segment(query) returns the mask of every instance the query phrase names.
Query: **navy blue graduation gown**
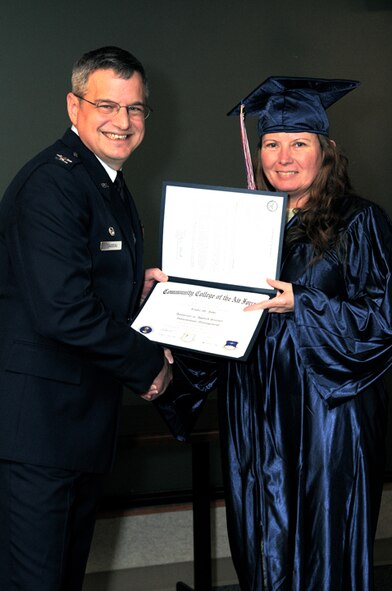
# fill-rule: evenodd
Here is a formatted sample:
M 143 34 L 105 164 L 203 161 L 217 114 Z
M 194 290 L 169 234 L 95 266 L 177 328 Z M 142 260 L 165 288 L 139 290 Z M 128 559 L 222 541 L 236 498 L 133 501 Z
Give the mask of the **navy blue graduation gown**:
M 376 205 L 364 200 L 342 200 L 346 217 L 339 247 L 329 249 L 321 259 L 312 263 L 313 247 L 305 241 L 295 243 L 285 250 L 280 278 L 294 284 L 295 311 L 287 314 L 268 313 L 253 353 L 247 362 L 225 362 L 188 356 L 177 356 L 175 387 L 158 405 L 179 438 L 184 438 L 207 393 L 218 384 L 218 395 L 223 471 L 225 483 L 228 530 L 232 555 L 242 591 L 373 591 L 372 552 L 383 482 L 387 409 L 387 396 L 382 377 L 392 363 L 391 303 L 392 299 L 392 226 L 384 212 Z

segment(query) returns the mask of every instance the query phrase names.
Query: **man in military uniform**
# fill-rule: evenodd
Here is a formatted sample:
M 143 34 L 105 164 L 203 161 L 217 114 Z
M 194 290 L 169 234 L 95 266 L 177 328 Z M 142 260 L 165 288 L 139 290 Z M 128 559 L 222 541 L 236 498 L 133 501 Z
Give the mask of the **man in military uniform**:
M 85 54 L 73 67 L 72 90 L 67 97 L 68 112 L 72 126 L 61 139 L 26 164 L 11 183 L 0 205 L 0 587 L 2 591 L 77 591 L 81 589 L 94 526 L 96 506 L 103 476 L 113 465 L 123 384 L 145 399 L 152 400 L 165 390 L 171 379 L 170 354 L 130 328 L 130 321 L 139 304 L 142 293 L 153 281 L 167 279 L 158 269 L 149 270 L 144 278 L 142 255 L 142 229 L 132 197 L 120 177 L 123 164 L 143 140 L 148 113 L 146 78 L 142 64 L 128 52 L 114 47 L 104 47 Z

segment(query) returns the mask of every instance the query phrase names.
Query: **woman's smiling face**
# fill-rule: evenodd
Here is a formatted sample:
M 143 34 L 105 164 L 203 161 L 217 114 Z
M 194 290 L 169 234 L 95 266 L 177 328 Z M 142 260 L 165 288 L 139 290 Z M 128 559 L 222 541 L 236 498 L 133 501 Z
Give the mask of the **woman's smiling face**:
M 303 205 L 305 198 L 321 167 L 323 157 L 319 140 L 316 134 L 305 132 L 294 133 L 279 132 L 266 134 L 262 138 L 260 152 L 262 168 L 269 183 L 278 191 L 287 192 L 289 196 L 289 207 L 295 207 Z M 299 205 L 299 200 L 303 201 Z

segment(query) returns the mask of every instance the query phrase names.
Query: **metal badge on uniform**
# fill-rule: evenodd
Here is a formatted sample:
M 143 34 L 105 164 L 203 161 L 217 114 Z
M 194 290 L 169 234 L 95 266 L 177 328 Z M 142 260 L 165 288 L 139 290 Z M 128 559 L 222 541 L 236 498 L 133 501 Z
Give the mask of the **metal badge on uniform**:
M 101 241 L 100 244 L 100 250 L 102 251 L 106 251 L 121 250 L 122 248 L 122 241 Z
M 65 164 L 71 164 L 72 162 L 73 161 L 69 158 L 61 154 L 56 154 L 55 158 L 60 161 L 64 163 Z

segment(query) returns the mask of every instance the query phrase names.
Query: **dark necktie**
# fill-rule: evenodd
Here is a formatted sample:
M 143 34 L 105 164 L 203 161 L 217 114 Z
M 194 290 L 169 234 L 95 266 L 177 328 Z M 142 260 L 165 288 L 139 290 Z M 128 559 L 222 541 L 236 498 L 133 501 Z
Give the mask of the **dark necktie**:
M 132 208 L 131 204 L 127 196 L 125 185 L 125 181 L 121 170 L 119 170 L 116 177 L 114 181 L 114 185 L 120 196 L 123 202 L 129 217 L 131 224 L 132 231 L 134 242 L 136 242 L 136 238 L 134 230 L 132 220 L 133 222 Z
M 117 175 L 114 181 L 114 184 L 121 197 L 121 199 L 125 202 L 126 202 L 125 185 L 123 174 L 121 170 L 119 170 L 118 172 L 117 170 Z

